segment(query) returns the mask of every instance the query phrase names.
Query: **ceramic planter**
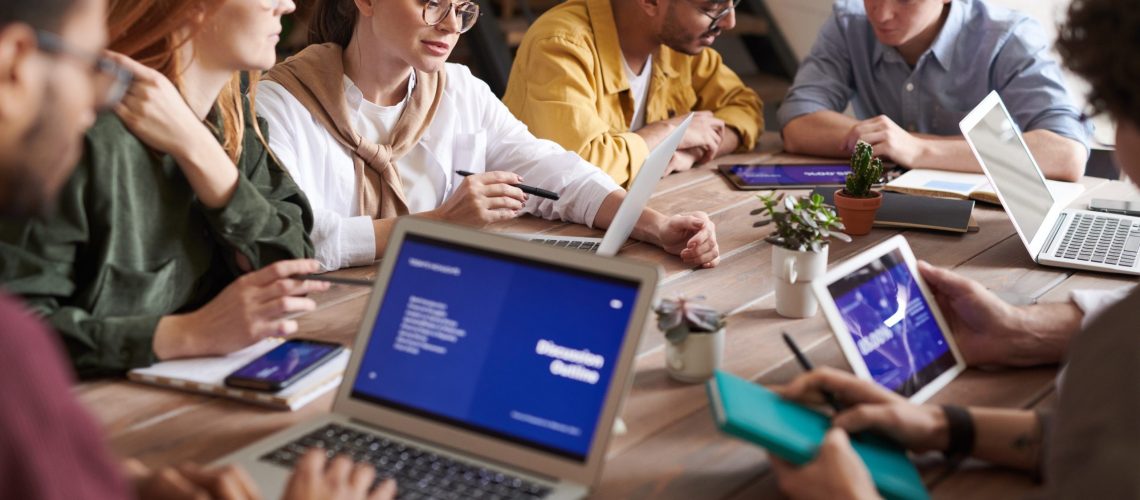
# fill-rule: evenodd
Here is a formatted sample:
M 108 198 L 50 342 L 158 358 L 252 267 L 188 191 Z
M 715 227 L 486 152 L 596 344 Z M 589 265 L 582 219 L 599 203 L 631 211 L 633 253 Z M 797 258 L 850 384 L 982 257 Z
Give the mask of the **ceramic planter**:
M 842 188 L 834 193 L 834 204 L 845 228 L 845 234 L 856 236 L 868 234 L 871 230 L 876 214 L 882 203 L 882 194 L 877 191 L 870 191 L 873 196 L 866 198 L 851 197 L 844 194 Z
M 823 246 L 820 252 L 790 250 L 779 246 L 774 246 L 772 262 L 775 281 L 776 311 L 782 316 L 790 318 L 804 318 L 814 316 L 818 308 L 817 301 L 811 288 L 811 281 L 825 275 L 828 258 L 828 246 Z
M 667 373 L 676 380 L 687 383 L 700 383 L 710 379 L 715 370 L 722 366 L 725 330 L 722 328 L 712 333 L 690 333 L 679 343 L 666 342 L 666 363 Z

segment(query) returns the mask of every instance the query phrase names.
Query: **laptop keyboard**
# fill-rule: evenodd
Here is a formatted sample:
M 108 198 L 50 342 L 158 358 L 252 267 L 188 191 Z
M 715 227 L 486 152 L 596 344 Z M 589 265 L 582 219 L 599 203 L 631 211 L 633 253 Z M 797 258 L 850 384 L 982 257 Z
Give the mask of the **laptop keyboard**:
M 591 241 L 582 241 L 568 240 L 550 239 L 536 238 L 530 240 L 530 241 L 562 248 L 566 248 L 580 250 L 590 252 L 596 252 L 601 242 Z
M 1054 257 L 1085 262 L 1100 263 L 1128 268 L 1135 266 L 1140 243 L 1140 223 L 1135 223 L 1130 220 L 1116 217 L 1076 213 L 1054 255 Z
M 335 424 L 330 424 L 262 456 L 262 460 L 289 468 L 312 447 L 322 446 L 329 457 L 341 454 L 351 457 L 354 461 L 374 464 L 377 470 L 376 484 L 388 477 L 397 480 L 397 498 L 410 500 L 431 499 L 527 499 L 542 498 L 550 494 L 550 488 L 492 470 L 462 462 L 391 439 Z

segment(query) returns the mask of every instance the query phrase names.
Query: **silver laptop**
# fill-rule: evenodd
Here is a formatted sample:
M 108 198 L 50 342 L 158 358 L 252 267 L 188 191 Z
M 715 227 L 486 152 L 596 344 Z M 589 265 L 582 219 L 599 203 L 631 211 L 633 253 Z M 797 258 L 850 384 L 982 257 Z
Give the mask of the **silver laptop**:
M 960 128 L 1007 212 L 1017 232 L 1034 260 L 1043 265 L 1136 275 L 1140 274 L 1137 252 L 1140 248 L 1140 218 L 1066 208 L 1067 201 L 1057 200 L 1046 185 L 1044 177 L 997 92 L 992 92 L 960 122 Z
M 599 479 L 610 435 L 620 402 L 632 383 L 631 367 L 658 278 L 656 266 L 535 245 L 528 242 L 416 218 L 401 218 L 390 239 L 347 370 L 330 414 L 279 432 L 218 461 L 244 464 L 268 498 L 279 498 L 295 461 L 313 445 L 376 465 L 380 478 L 395 477 L 402 498 L 581 498 Z
M 632 232 L 658 182 L 663 176 L 692 119 L 692 112 L 666 138 L 652 150 L 644 162 L 611 224 L 602 238 L 557 236 L 532 233 L 509 233 L 505 236 L 529 240 L 534 242 L 582 251 L 593 252 L 603 256 L 612 256 L 616 255 Z

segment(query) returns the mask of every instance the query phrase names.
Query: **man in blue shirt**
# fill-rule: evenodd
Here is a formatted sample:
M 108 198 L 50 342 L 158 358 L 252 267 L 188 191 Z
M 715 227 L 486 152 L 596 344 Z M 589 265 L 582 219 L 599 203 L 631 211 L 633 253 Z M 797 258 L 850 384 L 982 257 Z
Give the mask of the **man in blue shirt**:
M 876 153 L 908 167 L 980 172 L 980 167 L 958 129 L 958 122 L 992 90 L 998 90 L 1047 178 L 1075 181 L 1083 174 L 1090 128 L 1084 124 L 1066 92 L 1058 64 L 1046 54 L 1051 44 L 1039 24 L 1026 16 L 979 0 L 837 0 L 831 17 L 822 28 L 815 45 L 796 75 L 795 81 L 778 114 L 788 152 L 835 157 L 847 157 L 860 138 L 872 144 Z M 842 114 L 850 102 L 857 118 Z

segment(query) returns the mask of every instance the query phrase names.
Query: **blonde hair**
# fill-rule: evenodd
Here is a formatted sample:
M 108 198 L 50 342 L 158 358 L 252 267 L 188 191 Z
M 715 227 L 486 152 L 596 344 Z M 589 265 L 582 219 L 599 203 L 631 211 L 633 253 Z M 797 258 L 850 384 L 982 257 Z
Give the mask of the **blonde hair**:
M 108 12 L 109 49 L 123 54 L 160 72 L 184 93 L 181 74 L 188 61 L 182 61 L 180 50 L 201 27 L 195 19 L 202 14 L 211 15 L 224 0 L 111 0 Z M 221 112 L 223 148 L 236 165 L 241 155 L 244 136 L 245 111 L 242 104 L 241 73 L 236 71 L 216 99 L 216 108 Z M 250 121 L 257 137 L 264 145 L 265 139 L 257 124 L 254 103 L 256 85 L 261 71 L 249 71 Z M 186 27 L 190 28 L 188 36 L 180 37 L 179 33 Z

